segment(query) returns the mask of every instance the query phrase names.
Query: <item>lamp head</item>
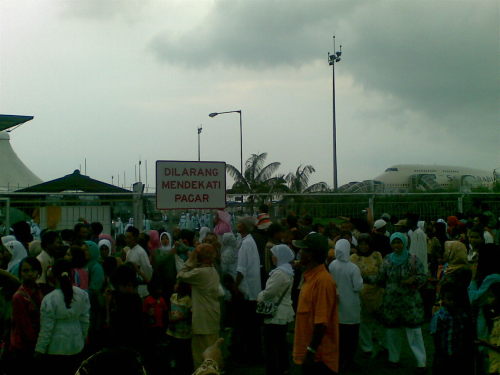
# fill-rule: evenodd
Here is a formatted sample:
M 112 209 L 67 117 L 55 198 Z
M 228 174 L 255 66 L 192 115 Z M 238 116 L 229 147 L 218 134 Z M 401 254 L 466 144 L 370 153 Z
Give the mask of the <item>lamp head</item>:
M 212 118 L 218 115 L 220 113 L 210 113 L 209 116 L 210 117 Z

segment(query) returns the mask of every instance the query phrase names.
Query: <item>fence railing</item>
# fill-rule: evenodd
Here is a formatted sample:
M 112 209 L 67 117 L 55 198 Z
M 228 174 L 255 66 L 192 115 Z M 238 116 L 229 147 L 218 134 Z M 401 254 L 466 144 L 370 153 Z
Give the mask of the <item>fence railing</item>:
M 307 214 L 318 219 L 332 218 L 341 216 L 359 218 L 366 216 L 366 208 L 371 208 L 376 218 L 385 212 L 398 217 L 410 212 L 418 215 L 425 220 L 453 215 L 457 213 L 480 212 L 481 206 L 487 205 L 496 217 L 500 216 L 500 193 L 438 193 L 432 194 L 418 193 L 396 194 L 358 194 L 312 193 L 310 194 L 286 194 L 270 197 L 265 194 L 244 197 L 244 204 L 239 201 L 241 194 L 228 194 L 226 210 L 236 215 L 256 213 L 260 202 L 265 202 L 271 205 L 270 215 L 275 218 L 285 217 L 290 214 L 303 215 Z M 144 218 L 153 221 L 162 221 L 167 214 L 170 223 L 177 223 L 183 212 L 178 210 L 156 210 L 156 194 L 112 193 L 103 194 L 87 193 L 62 193 L 54 194 L 32 193 L 1 193 L 0 198 L 0 232 L 16 221 L 24 220 L 37 222 L 42 227 L 53 227 L 57 229 L 71 228 L 80 218 L 89 221 L 101 221 L 107 230 L 111 231 L 112 222 L 120 218 L 124 222 L 134 217 L 135 225 L 141 229 Z M 192 213 L 206 213 L 208 210 L 188 210 Z

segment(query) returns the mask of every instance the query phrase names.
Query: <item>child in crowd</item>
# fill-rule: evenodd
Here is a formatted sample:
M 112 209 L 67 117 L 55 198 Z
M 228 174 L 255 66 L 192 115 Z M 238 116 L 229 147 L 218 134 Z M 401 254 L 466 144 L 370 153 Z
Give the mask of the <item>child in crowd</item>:
M 34 351 L 40 328 L 40 308 L 43 297 L 42 293 L 36 282 L 42 271 L 40 262 L 34 257 L 27 257 L 21 261 L 19 270 L 22 283 L 12 298 L 12 314 L 10 338 L 10 348 L 12 356 L 13 373 L 30 373 L 34 371 L 33 362 Z
M 65 259 L 70 261 L 71 265 L 71 280 L 73 285 L 83 290 L 88 291 L 89 287 L 89 275 L 88 271 L 85 267 L 87 263 L 86 253 L 81 246 L 73 245 L 68 249 L 69 257 L 65 257 Z
M 168 308 L 164 298 L 162 296 L 162 289 L 157 285 L 150 283 L 148 287 L 149 296 L 146 297 L 143 302 L 143 311 L 146 315 L 147 319 L 146 323 L 146 327 L 148 331 L 148 338 L 157 343 L 159 343 L 165 332 L 165 324 Z
M 167 314 L 168 308 L 164 298 L 162 296 L 162 289 L 157 283 L 148 283 L 148 290 L 149 294 L 143 301 L 143 312 L 145 316 L 145 346 L 146 350 L 144 354 L 145 355 L 146 367 L 151 375 L 164 374 L 162 370 L 163 366 L 164 358 L 162 351 L 162 344 L 164 343 L 166 314 Z
M 467 305 L 463 302 L 463 291 L 453 283 L 449 282 L 442 283 L 440 292 L 441 298 L 441 307 L 434 315 L 431 322 L 430 330 L 434 337 L 435 349 L 433 367 L 433 373 L 454 373 L 473 374 L 473 325 L 470 310 Z
M 167 333 L 170 337 L 173 351 L 173 358 L 175 358 L 175 365 L 176 375 L 186 375 L 191 374 L 192 370 L 191 337 L 191 313 L 192 303 L 190 295 L 190 285 L 182 282 L 178 282 L 175 287 L 175 292 L 171 297 L 170 302 L 169 323 Z

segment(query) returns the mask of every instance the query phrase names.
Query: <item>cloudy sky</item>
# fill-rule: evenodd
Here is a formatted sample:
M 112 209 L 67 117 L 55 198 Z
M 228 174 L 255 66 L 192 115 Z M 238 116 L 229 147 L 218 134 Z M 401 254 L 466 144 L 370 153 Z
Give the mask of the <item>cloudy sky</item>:
M 245 160 L 252 153 L 268 152 L 268 162 L 281 161 L 280 173 L 288 173 L 301 164 L 312 164 L 316 169 L 311 182 L 325 181 L 332 185 L 332 71 L 327 62 L 327 52 L 333 52 L 332 34 L 343 49 L 342 61 L 335 66 L 336 81 L 339 184 L 372 178 L 394 163 L 436 163 L 492 169 L 500 167 L 500 139 L 499 2 L 492 0 L 449 1 L 377 0 L 355 1 L 289 0 L 0 0 L 0 113 L 34 115 L 35 119 L 11 133 L 13 147 L 24 162 L 44 181 L 73 172 L 87 161 L 87 174 L 98 179 L 123 183 L 123 172 L 130 185 L 138 160 L 148 163 L 148 185 L 154 185 L 154 160 L 197 160 L 197 126 L 204 126 L 201 139 L 202 160 L 225 161 L 239 167 L 239 125 L 237 113 L 208 118 L 209 112 L 243 110 L 243 151 Z

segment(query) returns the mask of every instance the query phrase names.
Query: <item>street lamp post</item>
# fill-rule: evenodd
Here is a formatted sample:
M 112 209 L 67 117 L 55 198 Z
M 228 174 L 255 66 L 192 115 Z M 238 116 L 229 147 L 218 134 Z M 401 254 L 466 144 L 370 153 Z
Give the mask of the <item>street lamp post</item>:
M 217 112 L 211 113 L 210 112 L 209 117 L 213 118 L 214 117 L 221 114 L 232 113 L 238 113 L 240 122 L 239 121 L 240 127 L 240 172 L 243 177 L 243 163 L 242 134 L 242 111 L 240 110 L 233 110 L 235 111 Z
M 340 62 L 341 60 L 340 56 L 341 56 L 342 52 L 341 50 L 342 46 L 340 46 L 340 50 L 331 54 L 328 51 L 328 61 L 332 68 L 332 101 L 333 123 L 333 187 L 335 192 L 338 188 L 337 173 L 337 157 L 336 134 L 336 119 L 335 96 L 335 71 L 334 67 L 336 62 Z M 334 52 L 335 50 L 335 36 L 333 36 L 334 46 Z
M 201 159 L 200 156 L 200 135 L 202 131 L 202 126 L 200 125 L 201 126 L 197 128 L 198 140 L 198 161 L 202 160 Z

